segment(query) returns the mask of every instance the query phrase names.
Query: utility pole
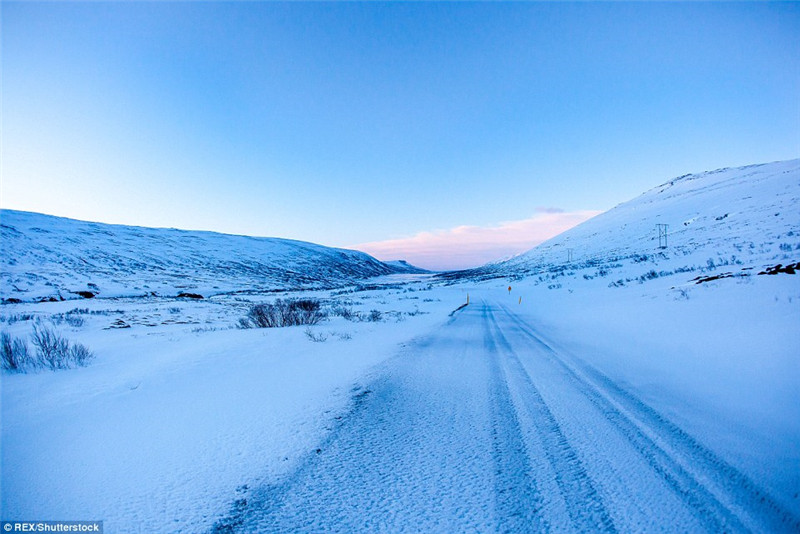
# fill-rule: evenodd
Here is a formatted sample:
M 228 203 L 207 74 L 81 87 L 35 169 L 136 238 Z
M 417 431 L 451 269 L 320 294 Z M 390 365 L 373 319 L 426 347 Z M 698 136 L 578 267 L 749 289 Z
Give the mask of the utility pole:
M 668 236 L 668 224 L 657 223 L 659 243 L 659 248 L 666 249 L 668 244 L 667 240 Z

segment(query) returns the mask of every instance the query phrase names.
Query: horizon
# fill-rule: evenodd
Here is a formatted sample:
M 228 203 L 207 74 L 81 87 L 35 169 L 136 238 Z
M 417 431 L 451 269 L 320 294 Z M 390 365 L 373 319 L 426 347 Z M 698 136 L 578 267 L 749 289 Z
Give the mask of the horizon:
M 577 214 L 578 222 L 568 220 L 561 223 L 562 228 L 552 235 L 541 234 L 543 228 L 547 230 L 558 227 L 558 222 L 536 225 L 536 218 L 573 216 L 557 210 L 549 210 L 538 208 L 537 215 L 528 221 L 512 221 L 504 223 L 500 226 L 520 236 L 516 245 L 522 246 L 521 230 L 533 232 L 533 238 L 539 241 L 532 246 L 519 252 L 502 255 L 498 253 L 485 263 L 478 265 L 467 263 L 459 264 L 459 260 L 464 261 L 458 250 L 465 242 L 491 234 L 492 228 L 464 227 L 446 231 L 424 232 L 407 239 L 391 240 L 385 242 L 369 243 L 361 247 L 332 247 L 323 243 L 302 242 L 329 248 L 351 250 L 364 253 L 384 262 L 401 262 L 436 273 L 441 273 L 473 269 L 508 260 L 529 252 L 570 230 L 606 212 L 588 212 Z M 129 225 L 79 219 L 38 212 L 0 208 L 0 216 L 4 210 L 47 217 L 63 218 L 77 222 L 121 226 L 151 230 L 171 230 L 190 233 L 209 233 L 234 237 L 244 237 L 270 240 L 299 241 L 279 236 L 273 236 L 227 233 L 214 230 L 203 230 L 188 228 Z M 673 177 L 668 181 L 660 182 L 637 195 L 619 203 L 607 211 L 611 211 L 632 201 L 651 190 L 656 189 L 676 179 L 694 175 L 713 174 L 723 171 L 800 161 L 800 157 L 790 160 L 754 163 L 739 167 L 724 167 Z M 432 249 L 439 253 L 433 261 L 444 261 L 448 264 L 443 268 L 425 267 L 425 259 Z M 423 263 L 415 263 L 404 258 L 402 253 L 410 250 L 423 259 Z M 501 250 L 506 244 L 494 245 L 485 241 L 484 251 Z M 391 256 L 399 250 L 400 256 Z M 446 251 L 446 255 L 441 255 L 441 251 Z
M 3 158 L 1 208 L 111 224 L 276 237 L 364 251 L 383 261 L 402 260 L 432 270 L 474 267 L 525 251 L 669 179 L 685 174 L 800 157 L 800 34 L 800 5 L 789 3 L 681 4 L 319 4 L 249 3 L 37 4 L 2 2 Z
M 447 272 L 480 267 L 484 265 L 466 265 L 462 267 L 427 268 L 407 260 L 402 257 L 389 257 L 382 253 L 385 259 L 380 259 L 374 254 L 362 248 L 348 247 L 338 247 L 327 245 L 323 243 L 316 243 L 278 236 L 240 234 L 211 230 L 165 226 L 154 226 L 132 225 L 117 223 L 110 223 L 57 215 L 47 213 L 25 210 L 19 210 L 11 208 L 0 207 L 0 214 L 7 211 L 25 214 L 69 220 L 80 223 L 99 224 L 113 226 L 122 226 L 130 228 L 140 228 L 150 230 L 172 230 L 190 233 L 209 233 L 234 237 L 247 237 L 257 239 L 271 239 L 287 241 L 294 241 L 336 249 L 350 250 L 367 254 L 383 262 L 405 262 L 414 267 L 425 269 L 434 272 Z M 578 225 L 569 225 L 563 231 L 547 238 L 543 242 L 552 237 L 556 237 L 565 231 Z M 502 260 L 506 257 L 498 256 L 489 262 Z M 390 250 L 403 250 L 402 245 Z M 482 230 L 476 227 L 466 227 L 467 229 Z M 367 244 L 368 245 L 379 246 L 383 243 Z M 415 236 L 408 240 L 414 241 L 419 236 Z M 445 261 L 451 257 L 444 256 Z M 452 243 L 451 246 L 455 246 L 459 243 Z M 425 237 L 430 234 L 420 234 Z M 597 215 L 603 212 L 599 212 L 591 216 Z M 515 254 L 505 256 L 510 257 Z

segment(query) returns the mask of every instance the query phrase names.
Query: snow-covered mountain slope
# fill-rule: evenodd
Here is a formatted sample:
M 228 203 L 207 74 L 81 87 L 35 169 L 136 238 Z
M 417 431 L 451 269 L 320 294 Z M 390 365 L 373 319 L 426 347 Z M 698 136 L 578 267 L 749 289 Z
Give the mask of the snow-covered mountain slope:
M 235 291 L 260 291 L 336 287 L 379 275 L 413 272 L 414 268 L 385 264 L 362 252 L 331 248 L 300 241 L 230 235 L 208 232 L 136 227 L 86 222 L 33 213 L 4 210 L 0 213 L 2 262 L 0 266 L 0 298 L 26 301 L 55 298 L 64 299 L 97 296 L 175 295 L 182 292 L 203 295 Z
M 581 281 L 604 277 L 609 285 L 621 285 L 676 274 L 675 285 L 685 282 L 694 284 L 716 279 L 793 271 L 800 260 L 800 159 L 782 162 L 723 169 L 678 177 L 648 191 L 518 256 L 458 275 L 483 278 L 538 276 L 540 282 L 557 286 L 572 279 Z M 659 225 L 666 225 L 666 237 L 659 238 Z
M 397 273 L 414 274 L 420 274 L 428 273 L 432 272 L 412 265 L 407 262 L 408 261 L 402 260 L 385 261 L 384 263 L 397 270 Z

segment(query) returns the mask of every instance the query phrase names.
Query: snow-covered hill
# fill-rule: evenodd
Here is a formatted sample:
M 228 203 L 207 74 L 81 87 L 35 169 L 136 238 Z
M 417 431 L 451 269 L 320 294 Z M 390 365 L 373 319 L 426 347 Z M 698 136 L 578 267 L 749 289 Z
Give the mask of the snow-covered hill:
M 501 277 L 538 277 L 539 282 L 557 287 L 564 283 L 602 278 L 610 285 L 623 285 L 676 274 L 674 283 L 702 283 L 711 279 L 742 277 L 795 270 L 800 255 L 800 159 L 782 162 L 723 169 L 678 177 L 648 191 L 518 256 L 458 275 L 484 278 Z M 659 225 L 666 225 L 666 237 L 659 238 Z
M 261 291 L 337 287 L 375 276 L 397 273 L 421 272 L 412 267 L 385 264 L 362 252 L 331 248 L 300 241 L 230 235 L 208 232 L 136 227 L 86 222 L 27 212 L 3 210 L 0 214 L 2 262 L 0 266 L 0 298 L 26 301 L 91 297 L 133 296 L 154 294 L 174 296 L 179 293 L 207 295 L 236 291 Z
M 410 264 L 404 260 L 393 260 L 384 262 L 386 264 L 398 270 L 397 272 L 402 273 L 417 274 L 430 273 L 431 271 L 416 267 Z

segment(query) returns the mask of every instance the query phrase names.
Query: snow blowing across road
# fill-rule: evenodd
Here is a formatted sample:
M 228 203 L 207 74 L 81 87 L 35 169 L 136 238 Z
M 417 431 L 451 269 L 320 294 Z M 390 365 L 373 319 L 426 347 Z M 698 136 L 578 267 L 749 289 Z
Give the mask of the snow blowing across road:
M 407 348 L 406 353 L 386 363 L 383 374 L 363 392 L 329 438 L 291 476 L 244 496 L 231 515 L 217 522 L 216 531 L 258 532 L 317 531 L 443 532 L 642 531 L 658 526 L 671 531 L 689 532 L 796 531 L 800 526 L 797 518 L 761 490 L 749 478 L 614 381 L 581 360 L 555 350 L 535 328 L 505 304 L 485 300 L 456 314 L 446 325 Z

